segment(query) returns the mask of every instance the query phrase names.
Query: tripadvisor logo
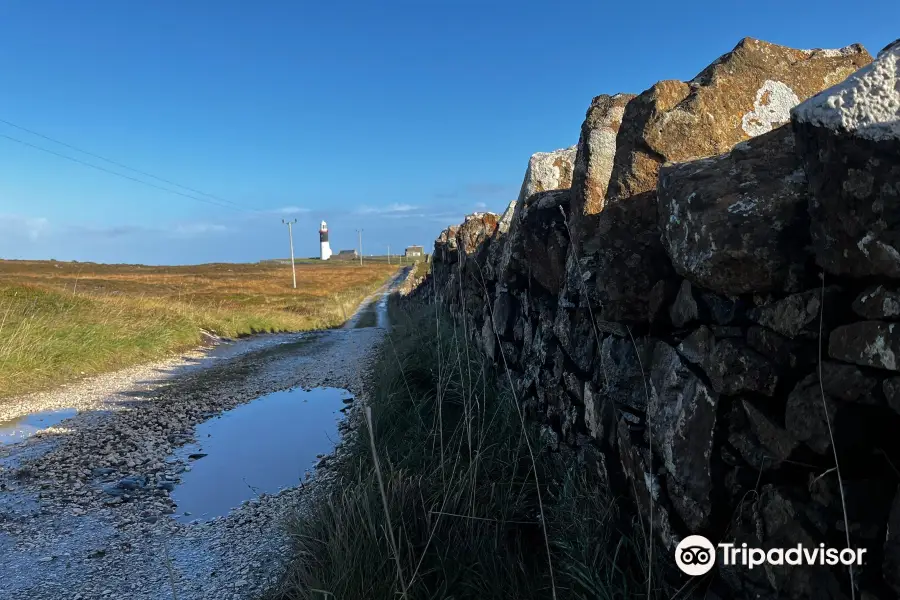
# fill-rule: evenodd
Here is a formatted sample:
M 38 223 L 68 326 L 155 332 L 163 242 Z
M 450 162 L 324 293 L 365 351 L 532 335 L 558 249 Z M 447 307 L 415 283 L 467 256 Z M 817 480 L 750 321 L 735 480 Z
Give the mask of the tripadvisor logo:
M 715 563 L 715 547 L 707 538 L 697 535 L 692 535 L 684 538 L 676 547 L 675 556 L 677 566 L 686 574 L 693 576 L 697 576 L 705 574 L 711 570 Z
M 798 566 L 803 565 L 823 565 L 834 566 L 839 564 L 845 566 L 862 565 L 866 549 L 842 548 L 844 549 L 827 548 L 822 543 L 817 547 L 807 548 L 800 544 L 790 548 L 773 548 L 766 550 L 761 548 L 749 547 L 745 542 L 739 547 L 732 543 L 720 543 L 715 547 L 705 536 L 691 535 L 680 541 L 675 550 L 675 560 L 679 569 L 687 575 L 696 576 L 704 575 L 716 565 L 716 548 L 721 550 L 722 565 L 727 566 L 739 565 L 751 569 L 765 564 Z

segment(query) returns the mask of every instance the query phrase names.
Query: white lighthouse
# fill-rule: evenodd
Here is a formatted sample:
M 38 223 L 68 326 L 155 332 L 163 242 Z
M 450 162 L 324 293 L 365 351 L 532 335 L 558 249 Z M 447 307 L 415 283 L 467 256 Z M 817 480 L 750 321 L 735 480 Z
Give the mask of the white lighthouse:
M 326 222 L 322 220 L 319 232 L 320 236 L 320 260 L 328 260 L 332 254 L 330 247 L 328 236 L 328 230 Z

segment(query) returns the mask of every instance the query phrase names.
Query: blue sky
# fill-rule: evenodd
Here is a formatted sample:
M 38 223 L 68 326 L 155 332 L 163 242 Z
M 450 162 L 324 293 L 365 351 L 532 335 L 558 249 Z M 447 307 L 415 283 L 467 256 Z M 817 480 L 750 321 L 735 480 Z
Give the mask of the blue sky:
M 203 203 L 109 175 L 0 137 L 0 257 L 182 264 L 211 261 L 250 261 L 287 254 L 287 235 L 281 217 L 298 218 L 295 246 L 299 257 L 316 254 L 318 221 L 328 219 L 334 250 L 356 246 L 356 228 L 364 228 L 363 251 L 382 253 L 414 243 L 429 246 L 441 229 L 475 210 L 501 211 L 517 194 L 530 153 L 574 145 L 590 98 L 600 93 L 639 92 L 661 79 L 689 79 L 746 35 L 800 48 L 837 47 L 861 41 L 873 54 L 899 35 L 900 3 L 831 1 L 677 2 L 559 3 L 487 0 L 478 3 L 443 0 L 343 2 L 200 0 L 2 0 L 0 10 L 0 119 L 242 206 L 240 211 Z M 171 188 L 0 122 L 1 134 Z

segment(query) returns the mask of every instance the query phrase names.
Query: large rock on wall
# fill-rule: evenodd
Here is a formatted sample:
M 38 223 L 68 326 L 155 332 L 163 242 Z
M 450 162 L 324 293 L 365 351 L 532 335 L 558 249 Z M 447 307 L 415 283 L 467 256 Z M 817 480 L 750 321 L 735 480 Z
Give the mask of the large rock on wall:
M 517 281 L 522 285 L 533 282 L 555 297 L 565 278 L 565 263 L 569 237 L 567 232 L 564 216 L 569 206 L 569 190 L 555 190 L 533 194 L 523 201 L 517 203 L 515 216 L 507 237 L 501 269 L 501 280 L 510 287 Z
M 616 137 L 622 122 L 625 106 L 635 96 L 632 94 L 599 95 L 593 99 L 581 128 L 572 181 L 571 221 L 572 237 L 576 242 L 579 237 L 579 225 L 582 217 L 603 211 L 605 197 L 612 170 L 616 147 Z
M 581 252 L 573 251 L 567 261 L 567 292 L 570 297 L 580 297 L 580 302 L 595 305 L 598 318 L 610 321 L 646 321 L 649 310 L 650 291 L 658 281 L 671 278 L 674 274 L 669 260 L 660 242 L 657 224 L 657 205 L 655 193 L 651 192 L 633 197 L 626 202 L 607 205 L 600 214 L 585 216 L 582 222 Z
M 737 145 L 730 153 L 711 158 L 663 166 L 658 176 L 659 223 L 665 247 L 677 272 L 697 284 L 720 293 L 732 295 L 752 292 L 797 291 L 808 274 L 806 268 L 809 231 L 807 181 L 795 149 L 794 138 L 789 126 L 780 128 Z
M 900 279 L 900 164 L 897 160 L 900 148 L 900 39 L 880 53 L 875 62 L 860 70 L 841 84 L 809 99 L 793 110 L 793 123 L 805 162 L 813 200 L 810 205 L 812 239 L 818 263 L 831 273 L 858 276 L 877 275 Z
M 482 246 L 486 240 L 490 239 L 494 233 L 498 225 L 500 219 L 499 215 L 488 212 L 476 213 L 466 216 L 463 224 L 461 224 L 456 233 L 458 249 L 465 255 L 472 255 L 482 250 Z
M 458 226 L 450 226 L 441 232 L 437 238 L 434 245 L 434 250 L 432 259 L 434 263 L 447 263 L 452 262 L 456 259 L 457 237 Z
M 576 153 L 575 146 L 569 148 L 557 150 L 552 152 L 541 152 L 533 154 L 530 158 L 523 183 L 521 187 L 518 199 L 520 203 L 535 193 L 560 189 L 565 189 L 571 187 Z
M 697 531 L 708 525 L 711 506 L 712 477 L 711 462 L 718 398 L 687 366 L 675 350 L 667 344 L 659 342 L 655 348 L 650 369 L 650 400 L 648 414 L 655 448 L 661 457 L 668 473 L 681 492 L 672 498 L 675 508 L 691 531 Z
M 680 162 L 724 153 L 737 143 L 769 131 L 788 122 L 790 109 L 801 101 L 838 82 L 871 61 L 871 56 L 859 44 L 836 50 L 799 50 L 746 38 L 729 53 L 718 59 L 688 83 L 677 81 L 662 81 L 628 103 L 617 141 L 616 156 L 607 195 L 607 202 L 656 189 L 658 167 L 665 162 Z
M 567 212 L 569 202 L 568 189 L 572 182 L 575 156 L 575 147 L 548 152 L 535 153 L 530 158 L 518 199 L 509 205 L 498 223 L 495 248 L 490 251 L 489 265 L 487 269 L 489 276 L 501 282 L 505 290 L 507 283 L 522 280 L 525 252 L 538 251 L 524 222 L 527 214 L 531 225 L 539 222 L 541 218 L 548 218 L 565 226 L 559 206 Z M 566 190 L 566 196 L 553 195 L 532 199 L 533 195 L 556 190 Z M 554 235 L 552 241 L 564 249 L 568 243 L 568 235 L 560 236 Z M 543 232 L 545 236 L 552 230 L 558 231 L 560 226 L 554 225 Z M 544 254 L 555 255 L 556 250 L 547 250 Z M 552 214 L 554 209 L 558 214 Z
M 516 215 L 516 207 L 518 202 L 514 200 L 507 207 L 498 221 L 496 228 L 491 236 L 491 240 L 484 268 L 484 274 L 487 280 L 492 282 L 497 280 L 499 276 L 506 242 L 505 237 L 508 233 L 512 225 L 513 219 Z
M 900 324 L 889 323 L 878 321 L 863 321 L 838 327 L 831 334 L 829 340 L 829 354 L 834 358 L 864 366 L 873 367 L 894 371 L 900 371 Z

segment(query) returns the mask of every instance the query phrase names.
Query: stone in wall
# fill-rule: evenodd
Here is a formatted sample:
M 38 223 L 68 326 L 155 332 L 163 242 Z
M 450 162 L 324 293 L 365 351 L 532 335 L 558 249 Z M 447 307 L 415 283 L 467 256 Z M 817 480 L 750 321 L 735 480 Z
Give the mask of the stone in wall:
M 569 205 L 569 190 L 553 190 L 530 195 L 525 201 L 517 204 L 518 215 L 508 235 L 507 244 L 508 257 L 503 266 L 504 281 L 511 281 L 512 276 L 526 275 L 528 280 L 537 284 L 547 293 L 556 296 L 565 278 L 565 263 L 568 244 L 568 236 L 563 216 Z
M 883 392 L 888 404 L 895 412 L 900 413 L 900 377 L 892 377 L 884 380 L 882 384 Z
M 533 154 L 530 158 L 523 183 L 520 190 L 518 200 L 519 204 L 536 193 L 560 189 L 567 189 L 571 187 L 576 151 L 576 147 L 572 147 L 551 152 L 540 152 Z
M 670 320 L 675 327 L 680 328 L 695 320 L 699 317 L 699 308 L 695 298 L 694 299 L 691 283 L 687 280 L 683 280 L 675 299 L 669 310 Z
M 831 322 L 840 304 L 839 297 L 841 290 L 838 286 L 827 286 L 824 290 L 813 289 L 790 295 L 778 300 L 761 305 L 750 311 L 749 315 L 750 319 L 786 337 L 793 339 L 817 339 L 819 334 L 818 329 L 820 317 L 826 325 Z
M 581 373 L 590 373 L 597 343 L 598 332 L 594 332 L 590 317 L 582 311 L 571 311 L 563 307 L 558 307 L 553 326 L 553 333 L 559 341 L 561 347 Z
M 750 401 L 743 399 L 738 403 L 733 403 L 729 423 L 729 436 L 728 440 L 749 464 L 756 469 L 765 470 L 778 468 L 790 456 L 799 442 L 772 416 Z
M 479 212 L 466 216 L 464 221 L 459 227 L 456 233 L 458 247 L 461 252 L 466 255 L 471 255 L 482 250 L 481 246 L 488 240 L 489 240 L 497 228 L 500 218 L 498 214 L 487 212 Z
M 540 217 L 548 217 L 556 223 L 551 230 L 566 230 L 560 209 L 550 206 L 555 203 L 567 210 L 569 199 L 567 194 L 572 182 L 576 147 L 569 148 L 545 153 L 536 153 L 530 157 L 525 177 L 518 199 L 510 204 L 499 222 L 496 248 L 491 250 L 487 272 L 503 286 L 511 285 L 515 287 L 523 285 L 527 279 L 523 274 L 523 261 L 527 260 L 524 252 L 542 252 L 534 247 L 534 241 L 523 222 L 529 213 L 531 224 Z M 552 236 L 557 248 L 546 250 L 546 256 L 555 256 L 563 242 L 568 243 L 568 233 Z M 536 199 L 530 198 L 537 193 L 565 190 L 567 195 L 549 195 Z M 555 278 L 552 265 L 547 274 L 551 280 Z M 553 210 L 560 214 L 551 216 Z M 566 256 L 563 248 L 563 264 Z
M 496 294 L 493 304 L 491 314 L 492 325 L 493 329 L 500 338 L 505 339 L 509 339 L 513 334 L 513 329 L 519 313 L 519 307 L 515 296 L 506 292 L 501 292 Z
M 698 531 L 707 524 L 711 509 L 712 474 L 711 459 L 718 400 L 717 394 L 708 388 L 682 361 L 675 349 L 659 341 L 654 348 L 650 371 L 650 400 L 648 408 L 648 419 L 655 449 L 662 459 L 667 471 L 683 490 L 679 498 L 671 498 L 679 514 L 691 531 Z
M 767 328 L 759 326 L 752 326 L 747 329 L 746 339 L 749 346 L 781 367 L 789 369 L 810 365 L 816 363 L 817 355 L 815 346 L 789 339 Z
M 830 273 L 860 277 L 874 275 L 900 279 L 900 161 L 900 88 L 896 85 L 900 74 L 900 40 L 881 52 L 874 62 L 856 72 L 845 81 L 807 100 L 792 111 L 792 121 L 810 184 L 811 235 L 817 262 Z
M 807 275 L 809 231 L 807 182 L 795 146 L 790 127 L 780 127 L 773 131 L 739 144 L 729 153 L 711 158 L 663 166 L 658 174 L 659 224 L 664 245 L 677 272 L 694 283 L 722 294 L 733 295 L 774 291 L 798 291 Z
M 507 207 L 498 221 L 497 226 L 491 237 L 488 253 L 484 267 L 484 275 L 486 279 L 493 282 L 499 278 L 504 249 L 506 245 L 506 241 L 505 237 L 508 233 L 514 219 L 517 201 L 513 200 Z
M 667 508 L 661 504 L 661 486 L 658 475 L 653 471 L 651 453 L 641 440 L 636 442 L 635 438 L 643 438 L 643 435 L 632 432 L 625 417 L 618 420 L 616 440 L 623 471 L 628 479 L 639 513 L 643 519 L 652 521 L 654 536 L 661 540 L 667 549 L 673 549 L 678 541 L 678 536 L 674 533 Z
M 719 58 L 688 83 L 663 80 L 627 104 L 617 142 L 616 155 L 606 198 L 608 202 L 656 189 L 658 167 L 665 162 L 680 162 L 727 153 L 734 145 L 749 138 L 767 133 L 788 122 L 790 109 L 801 101 L 838 82 L 871 61 L 871 56 L 858 44 L 838 50 L 798 50 L 745 37 L 731 52 Z
M 838 327 L 831 334 L 829 338 L 829 355 L 833 358 L 855 364 L 894 371 L 900 371 L 900 324 L 889 323 L 878 321 L 863 321 Z
M 718 393 L 726 395 L 734 395 L 751 392 L 772 396 L 778 381 L 777 367 L 762 355 L 749 347 L 742 339 L 726 338 L 716 342 L 711 351 L 703 360 L 702 366 L 710 380 L 714 390 Z
M 785 424 L 788 431 L 797 440 L 804 443 L 817 453 L 823 454 L 831 448 L 833 438 L 838 432 L 839 425 L 846 425 L 838 419 L 839 410 L 849 404 L 866 405 L 876 405 L 880 402 L 874 394 L 878 380 L 854 366 L 828 361 L 822 364 L 823 375 L 821 385 L 817 373 L 810 374 L 797 383 L 788 398 L 785 416 Z M 829 432 L 829 420 L 831 428 Z
M 674 275 L 670 262 L 660 242 L 657 226 L 657 207 L 655 191 L 629 198 L 628 202 L 608 204 L 600 214 L 586 216 L 583 222 L 581 252 L 573 251 L 567 262 L 567 295 L 579 298 L 581 303 L 594 305 L 597 318 L 608 321 L 645 322 L 650 311 L 650 292 L 659 281 L 672 279 Z
M 715 338 L 711 329 L 705 325 L 701 326 L 683 339 L 677 348 L 678 351 L 684 359 L 691 363 L 699 365 L 703 363 L 711 353 L 715 343 Z
M 853 304 L 854 312 L 864 318 L 875 320 L 895 320 L 900 318 L 900 291 L 887 288 L 883 285 L 877 285 L 868 288 L 858 295 Z
M 615 446 L 618 425 L 613 399 L 610 394 L 602 393 L 591 381 L 584 383 L 583 398 L 585 410 L 585 424 L 590 435 L 603 447 L 609 448 Z
M 603 210 L 605 197 L 612 169 L 616 146 L 616 138 L 623 118 L 625 105 L 633 98 L 633 94 L 599 95 L 593 99 L 581 128 L 572 181 L 571 224 L 573 242 L 578 243 L 580 221 L 583 216 L 599 213 Z
M 453 262 L 456 257 L 456 247 L 458 226 L 453 225 L 443 230 L 436 239 L 434 247 L 433 259 L 433 263 L 446 263 Z
M 762 487 L 757 512 L 762 528 L 765 548 L 791 548 L 800 544 L 808 548 L 817 547 L 823 541 L 820 532 L 812 525 L 820 520 L 814 509 L 806 503 L 802 489 L 781 488 L 770 484 Z M 846 599 L 835 572 L 828 569 L 804 569 L 789 565 L 767 565 L 762 569 L 776 597 L 796 599 L 829 598 Z

